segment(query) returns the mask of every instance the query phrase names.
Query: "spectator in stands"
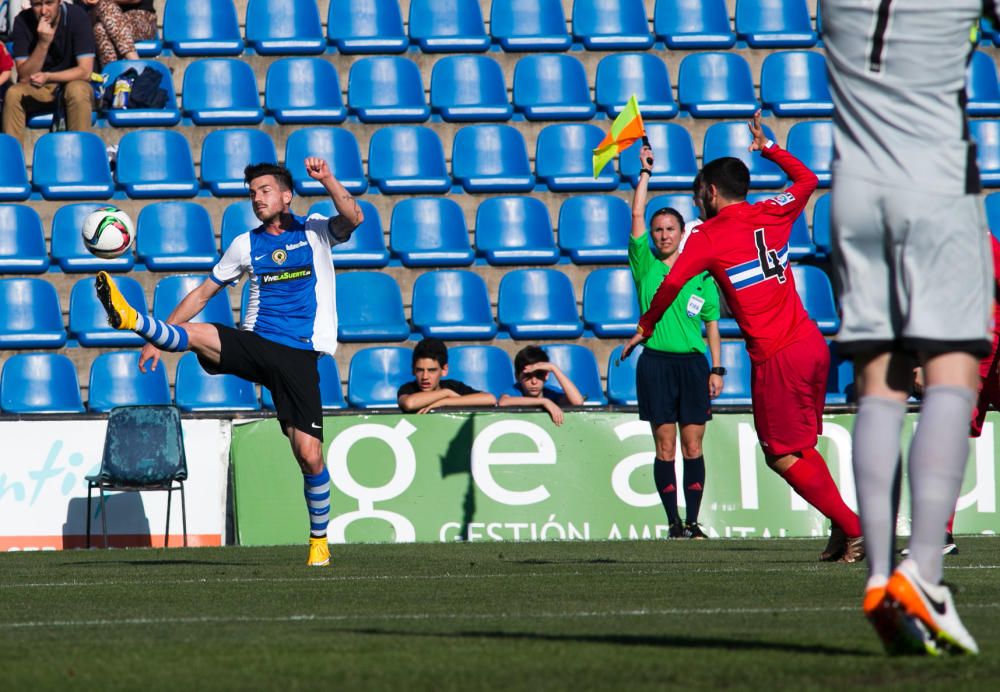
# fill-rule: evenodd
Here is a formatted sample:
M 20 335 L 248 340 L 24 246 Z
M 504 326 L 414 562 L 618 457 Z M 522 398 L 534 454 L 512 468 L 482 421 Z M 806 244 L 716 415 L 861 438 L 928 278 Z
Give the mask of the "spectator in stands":
M 38 111 L 53 110 L 59 98 L 64 100 L 67 129 L 81 131 L 90 129 L 93 105 L 93 90 L 89 81 L 94 65 L 94 43 L 90 23 L 84 10 L 58 0 L 31 0 L 30 7 L 18 14 L 13 27 L 13 55 L 20 81 L 8 89 L 3 106 L 3 131 L 22 141 L 28 115 Z
M 97 52 L 98 63 L 101 67 L 120 59 L 135 60 L 139 58 L 135 45 L 136 40 L 147 40 L 155 38 L 157 29 L 157 19 L 153 0 L 80 0 L 90 15 Z
M 14 62 L 7 51 L 3 42 L 0 42 L 0 110 L 2 110 L 4 96 L 12 81 L 13 75 Z
M 427 413 L 435 409 L 446 407 L 459 407 L 492 406 L 496 405 L 496 399 L 492 394 L 476 390 L 457 380 L 444 379 L 448 373 L 448 360 L 447 347 L 440 339 L 429 337 L 420 341 L 414 349 L 412 360 L 412 368 L 415 379 L 403 385 L 398 389 L 397 396 L 398 405 L 404 412 L 415 413 Z
M 514 386 L 515 394 L 503 394 L 499 401 L 499 406 L 512 406 L 539 407 L 545 409 L 556 426 L 561 425 L 565 419 L 561 405 L 580 406 L 584 404 L 585 398 L 568 376 L 564 374 L 558 366 L 550 362 L 547 353 L 540 347 L 531 344 L 520 350 L 515 356 L 514 365 L 517 381 Z M 561 393 L 545 386 L 546 380 L 551 373 L 564 391 Z

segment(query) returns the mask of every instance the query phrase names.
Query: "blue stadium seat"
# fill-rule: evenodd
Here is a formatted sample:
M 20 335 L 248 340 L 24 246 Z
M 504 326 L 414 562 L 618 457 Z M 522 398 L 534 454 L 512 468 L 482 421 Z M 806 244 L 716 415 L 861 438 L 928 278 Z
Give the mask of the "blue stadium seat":
M 220 245 L 223 254 L 235 237 L 243 233 L 256 228 L 262 224 L 253 212 L 252 203 L 248 200 L 232 201 L 224 210 L 220 238 Z
M 427 53 L 448 52 L 472 53 L 486 51 L 491 41 L 485 30 L 479 0 L 411 0 L 409 12 L 409 33 L 411 42 L 416 44 L 420 50 Z
M 94 279 L 89 276 L 78 280 L 73 286 L 70 294 L 69 313 L 69 337 L 77 340 L 80 346 L 104 348 L 109 347 L 142 347 L 145 343 L 144 339 L 130 330 L 115 330 L 108 324 L 107 315 L 97 296 Z M 128 276 L 115 277 L 115 283 L 128 302 L 141 314 L 148 314 L 147 302 L 141 283 Z
M 184 116 L 190 118 L 195 125 L 248 125 L 260 123 L 264 116 L 259 97 L 256 77 L 249 63 L 233 58 L 208 58 L 191 62 L 184 71 L 182 91 L 182 108 Z
M 380 268 L 388 265 L 390 257 L 385 242 L 383 229 L 378 211 L 368 200 L 358 199 L 358 203 L 364 216 L 364 220 L 360 226 L 355 229 L 348 241 L 333 246 L 332 252 L 335 268 Z M 309 214 L 318 213 L 328 217 L 337 213 L 330 199 L 319 201 L 310 207 Z
M 521 196 L 488 197 L 482 201 L 477 211 L 475 233 L 475 243 L 477 254 L 486 258 L 487 262 L 492 265 L 555 264 L 559 258 L 559 251 L 555 243 L 552 225 L 545 203 L 537 197 Z
M 478 55 L 457 55 L 444 57 L 435 63 L 431 74 L 430 103 L 432 112 L 439 115 L 447 122 L 484 121 L 508 121 L 514 111 L 508 100 L 506 85 L 502 69 L 494 59 Z
M 59 299 L 54 285 L 41 278 L 2 278 L 0 282 L 0 349 L 53 348 L 59 348 L 65 345 L 67 337 L 63 322 Z
M 397 389 L 405 383 L 412 380 L 412 349 L 404 347 L 383 346 L 360 349 L 352 357 L 349 368 L 347 400 L 352 408 L 363 408 L 397 407 Z
M 247 188 L 244 179 L 244 168 L 251 163 L 277 162 L 277 154 L 273 143 L 267 132 L 258 129 L 236 128 L 215 130 L 208 133 L 202 143 L 201 158 L 201 183 L 216 196 L 246 196 Z
M 213 0 L 209 3 L 202 0 L 168 0 L 163 12 L 163 46 L 179 56 L 224 55 L 238 55 L 243 52 L 244 42 L 240 34 L 238 18 L 233 0 Z
M 267 71 L 265 86 L 265 111 L 280 124 L 306 124 L 339 123 L 346 119 L 347 112 L 342 99 L 338 75 L 333 63 L 321 58 L 291 57 L 273 61 Z
M 985 197 L 985 208 L 988 225 L 993 235 L 1000 239 L 1000 192 L 993 192 Z
M 45 199 L 56 200 L 107 199 L 113 194 L 114 188 L 104 144 L 98 135 L 91 132 L 56 132 L 46 134 L 37 140 L 34 147 L 32 176 L 34 187 L 39 190 Z
M 574 0 L 572 14 L 572 30 L 575 41 L 582 44 L 586 50 L 641 50 L 651 48 L 654 40 L 649 31 L 644 0 Z
M 27 174 L 21 143 L 10 135 L 0 133 L 0 160 L 4 161 L 4 165 L 0 167 L 0 200 L 9 200 L 18 201 L 27 199 L 31 193 L 31 187 Z
M 763 107 L 782 117 L 830 117 L 834 111 L 828 83 L 824 53 L 809 51 L 782 51 L 769 54 L 764 60 L 761 67 L 761 99 Z
M 749 47 L 756 48 L 809 47 L 816 45 L 817 35 L 812 26 L 806 0 L 736 0 L 735 26 L 738 39 L 746 42 Z
M 669 74 L 665 63 L 654 53 L 609 54 L 598 63 L 595 81 L 595 101 L 598 109 L 613 118 L 619 114 L 634 93 L 641 107 L 643 120 L 674 118 L 678 113 L 678 106 L 674 100 Z
M 991 55 L 977 49 L 973 54 L 968 69 L 966 88 L 967 98 L 966 113 L 971 116 L 995 116 L 1000 115 L 1000 89 L 996 66 Z
M 834 335 L 840 330 L 840 319 L 834 297 L 832 286 L 830 279 L 824 271 L 818 267 L 807 265 L 797 265 L 792 267 L 797 291 L 804 306 L 823 334 Z
M 584 406 L 605 406 L 608 402 L 603 391 L 600 375 L 595 357 L 592 351 L 585 346 L 578 344 L 552 344 L 543 346 L 552 363 L 557 365 L 574 384 L 585 398 Z M 562 388 L 554 377 L 548 380 L 546 386 L 558 392 L 562 392 Z
M 413 327 L 425 337 L 431 336 L 443 339 L 491 339 L 497 334 L 497 326 L 494 320 L 486 283 L 480 275 L 466 270 L 439 270 L 425 273 L 417 277 L 413 284 L 411 305 Z
M 104 66 L 102 72 L 107 78 L 105 85 L 112 85 L 120 74 L 131 67 L 141 74 L 147 69 L 155 70 L 161 73 L 160 87 L 166 92 L 166 102 L 163 108 L 137 108 L 111 109 L 103 112 L 110 124 L 117 127 L 136 126 L 148 127 L 153 126 L 170 126 L 178 124 L 181 118 L 181 113 L 177 106 L 177 99 L 170 70 L 165 63 L 155 60 L 119 60 Z
M 161 53 L 163 49 L 163 42 L 161 33 L 158 27 L 155 37 L 149 39 L 135 40 L 136 51 L 139 57 L 145 59 L 145 58 L 158 57 Z
M 813 209 L 812 235 L 814 244 L 816 248 L 816 255 L 818 259 L 824 259 L 830 256 L 831 248 L 830 219 L 830 194 L 824 194 L 816 199 Z
M 481 124 L 465 126 L 456 132 L 453 142 L 452 156 L 453 178 L 468 192 L 527 192 L 534 189 L 535 181 L 531 168 L 524 139 L 519 130 L 509 125 Z
M 143 129 L 128 132 L 120 139 L 115 174 L 116 182 L 132 199 L 178 197 L 193 197 L 199 192 L 199 185 L 187 139 L 180 131 L 167 129 L 148 130 Z
M 498 319 L 501 329 L 509 333 L 512 338 L 529 340 L 554 338 L 573 339 L 582 335 L 583 327 L 578 314 L 575 294 L 571 280 L 564 274 L 554 269 L 519 269 L 509 271 L 502 276 L 498 294 Z
M 364 193 L 368 188 L 368 181 L 364 174 L 359 147 L 354 136 L 348 129 L 329 127 L 303 127 L 290 132 L 286 141 L 285 164 L 292 174 L 295 191 L 301 195 L 328 195 L 322 184 L 309 176 L 305 168 L 305 159 L 310 156 L 316 156 L 325 160 L 334 174 L 349 193 L 356 194 Z
M 654 153 L 653 173 L 648 182 L 649 189 L 681 189 L 690 190 L 694 179 L 698 172 L 693 143 L 687 128 L 679 123 L 650 122 L 645 124 L 646 134 Z M 639 175 L 643 166 L 639 159 L 639 152 L 642 145 L 641 141 L 635 143 L 621 154 L 619 164 L 622 177 L 634 186 L 638 184 Z
M 629 205 L 621 198 L 609 195 L 578 195 L 565 198 L 560 208 L 558 223 L 558 244 L 563 254 L 568 255 L 575 264 L 600 264 L 609 263 L 618 264 L 627 262 L 627 249 L 631 223 L 631 211 Z
M 566 30 L 565 16 L 561 0 L 493 0 L 491 5 L 490 32 L 494 40 L 506 51 L 557 51 L 568 50 L 573 42 Z
M 316 0 L 248 0 L 246 8 L 246 42 L 258 53 L 264 55 L 295 55 L 324 53 L 326 46 Z
M 87 409 L 93 412 L 106 412 L 117 406 L 150 405 L 160 404 L 167 405 L 172 402 L 165 364 L 161 362 L 154 370 L 147 364 L 145 373 L 139 370 L 138 363 L 140 353 L 136 351 L 102 352 L 92 361 L 90 370 Z
M 33 207 L 19 204 L 0 204 L 0 273 L 36 274 L 45 272 L 49 266 L 49 259 L 41 219 Z
M 657 40 L 663 41 L 670 50 L 685 49 L 724 49 L 732 47 L 735 43 L 736 37 L 730 26 L 728 11 L 725 0 L 656 0 L 654 15 L 654 30 Z
M 0 407 L 5 413 L 16 414 L 47 413 L 80 413 L 84 412 L 75 365 L 67 356 L 56 353 L 15 354 L 7 359 L 0 375 Z
M 326 410 L 339 410 L 347 407 L 336 362 L 329 354 L 324 354 L 317 361 L 317 369 L 319 373 L 319 383 L 322 408 Z M 275 410 L 273 395 L 267 387 L 261 386 L 261 402 L 264 409 L 269 410 Z
M 692 194 L 673 193 L 669 194 L 659 195 L 648 200 L 645 213 L 645 217 L 647 229 L 649 228 L 652 216 L 655 212 L 665 208 L 672 208 L 679 212 L 687 223 L 698 218 L 699 211 L 694 203 Z
M 827 405 L 836 404 L 843 404 L 856 401 L 856 389 L 854 381 L 854 369 L 852 360 L 839 354 L 836 342 L 828 342 L 830 353 L 830 367 L 825 400 Z
M 600 144 L 606 134 L 598 127 L 590 123 L 559 123 L 546 126 L 537 134 L 535 164 L 537 178 L 552 191 L 609 191 L 617 188 L 619 180 L 612 164 L 605 167 L 596 180 L 594 179 L 592 151 Z
M 833 135 L 834 130 L 832 121 L 811 121 L 797 123 L 789 129 L 786 149 L 801 161 L 815 173 L 819 181 L 819 187 L 825 188 L 830 186 L 832 173 L 832 164 L 834 152 Z
M 795 261 L 815 256 L 816 249 L 811 238 L 804 210 L 793 223 L 788 245 L 789 245 L 788 254 L 789 259 Z M 773 193 L 750 193 L 747 197 L 747 202 L 754 204 L 775 196 Z
M 195 353 L 187 352 L 178 361 L 175 378 L 175 403 L 183 412 L 208 411 L 255 411 L 260 409 L 255 384 L 230 374 L 210 375 L 203 369 Z
M 136 253 L 139 260 L 151 271 L 181 272 L 186 271 L 210 271 L 219 259 L 211 218 L 205 206 L 192 202 L 157 202 L 145 206 L 139 214 L 137 225 Z
M 447 171 L 442 144 L 435 131 L 423 126 L 390 126 L 376 130 L 370 140 L 368 161 L 370 181 L 384 194 L 400 193 L 415 194 L 433 192 L 446 192 L 450 190 L 452 183 Z
M 776 164 L 763 158 L 759 152 L 748 152 L 751 139 L 751 135 L 745 122 L 718 122 L 708 127 L 705 133 L 703 148 L 703 161 L 707 163 L 717 158 L 729 156 L 739 158 L 749 167 L 751 179 L 751 188 L 773 188 L 783 186 L 787 181 L 786 175 Z M 766 124 L 763 129 L 768 138 L 777 141 L 774 134 Z
M 336 285 L 338 328 L 338 340 L 342 342 L 377 341 L 403 341 L 409 337 L 410 330 L 406 320 L 399 286 L 391 275 L 378 272 L 358 271 L 336 274 Z
M 707 52 L 687 54 L 680 63 L 678 86 L 678 98 L 681 108 L 693 116 L 700 118 L 750 117 L 759 107 L 754 91 L 754 84 L 748 63 L 742 56 L 734 52 Z
M 464 345 L 448 348 L 448 378 L 458 380 L 475 389 L 492 394 L 498 398 L 513 388 L 515 381 L 511 359 L 505 351 L 494 345 Z
M 406 267 L 435 266 L 468 266 L 474 262 L 474 254 L 469 242 L 469 235 L 463 211 L 456 201 L 446 198 L 409 198 L 399 202 L 394 206 L 391 219 L 389 244 L 391 251 Z
M 621 267 L 595 269 L 589 273 L 584 283 L 583 294 L 583 318 L 586 328 L 591 329 L 598 338 L 628 338 L 635 334 L 637 324 L 641 315 L 635 285 L 629 269 Z
M 348 86 L 348 110 L 363 122 L 424 122 L 430 117 L 430 109 L 424 98 L 424 89 L 420 69 L 415 62 L 405 57 L 397 56 L 363 57 L 352 64 L 350 71 Z
M 607 368 L 607 396 L 611 405 L 632 406 L 637 405 L 636 372 L 638 358 L 644 348 L 640 345 L 623 361 L 619 361 L 623 346 L 616 346 L 609 356 Z
M 339 0 L 329 3 L 327 26 L 327 37 L 339 52 L 346 54 L 363 53 L 403 53 L 409 45 L 409 39 L 405 33 L 400 8 L 397 0 Z
M 721 366 L 726 368 L 727 372 L 722 393 L 719 397 L 713 400 L 713 405 L 738 405 L 745 406 L 751 404 L 751 363 L 743 341 L 723 341 L 721 345 Z
M 52 223 L 51 242 L 51 260 L 63 271 L 69 273 L 108 271 L 128 271 L 134 266 L 135 256 L 131 250 L 117 258 L 109 260 L 96 257 L 87 250 L 82 240 L 81 231 L 85 218 L 95 210 L 107 205 L 94 203 L 75 203 L 60 206 L 55 212 Z
M 989 187 L 1000 186 L 1000 120 L 969 120 L 970 135 L 977 145 L 977 159 L 982 185 Z
M 524 56 L 519 59 L 514 69 L 512 99 L 515 111 L 522 113 L 527 120 L 589 120 L 595 115 L 595 106 L 591 99 L 587 77 L 582 63 L 570 55 L 554 54 Z
M 206 280 L 206 275 L 171 275 L 163 278 L 158 281 L 154 290 L 153 303 L 153 317 L 165 321 L 173 310 L 188 293 Z M 235 326 L 232 308 L 227 290 L 222 290 L 210 299 L 202 311 L 188 321 L 194 323 L 218 323 L 231 327 Z

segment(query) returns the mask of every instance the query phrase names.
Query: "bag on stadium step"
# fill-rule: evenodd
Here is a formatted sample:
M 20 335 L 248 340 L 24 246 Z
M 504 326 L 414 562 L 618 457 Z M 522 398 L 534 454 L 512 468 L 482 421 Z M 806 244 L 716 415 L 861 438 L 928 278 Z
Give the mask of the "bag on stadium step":
M 128 108 L 161 109 L 166 105 L 167 97 L 167 91 L 160 87 L 163 75 L 159 70 L 152 68 L 145 68 L 132 82 Z

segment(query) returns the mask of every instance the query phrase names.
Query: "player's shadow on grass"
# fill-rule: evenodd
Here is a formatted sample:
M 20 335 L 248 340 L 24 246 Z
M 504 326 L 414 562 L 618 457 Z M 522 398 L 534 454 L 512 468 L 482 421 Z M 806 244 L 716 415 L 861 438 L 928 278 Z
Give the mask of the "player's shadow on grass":
M 471 451 L 475 433 L 475 420 L 476 414 L 472 413 L 467 416 L 440 459 L 442 480 L 450 475 L 463 473 L 467 475 L 467 486 L 462 506 L 461 527 L 459 531 L 459 538 L 464 541 L 468 539 L 469 526 L 475 514 L 476 507 L 475 498 L 475 485 L 471 471 Z

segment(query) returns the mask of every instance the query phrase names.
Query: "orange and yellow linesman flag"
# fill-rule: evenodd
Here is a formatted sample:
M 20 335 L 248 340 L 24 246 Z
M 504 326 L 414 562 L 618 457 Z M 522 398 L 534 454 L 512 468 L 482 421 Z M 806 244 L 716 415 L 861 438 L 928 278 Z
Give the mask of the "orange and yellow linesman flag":
M 593 167 L 594 179 L 598 178 L 600 173 L 606 165 L 616 155 L 628 148 L 637 140 L 645 136 L 644 126 L 636 97 L 633 93 L 622 111 L 614 120 L 610 131 L 605 137 L 597 148 L 593 150 Z

